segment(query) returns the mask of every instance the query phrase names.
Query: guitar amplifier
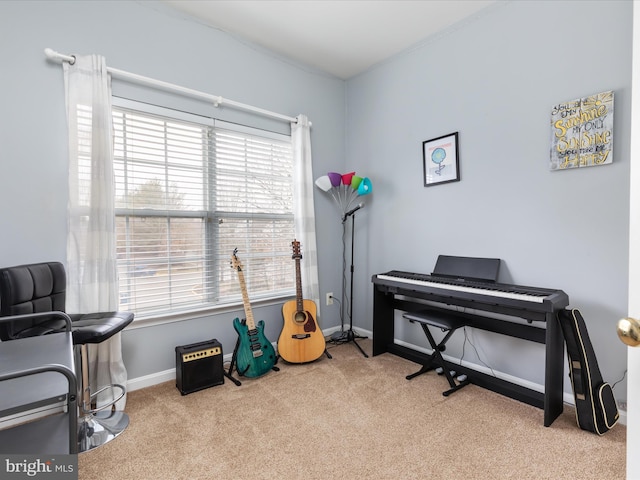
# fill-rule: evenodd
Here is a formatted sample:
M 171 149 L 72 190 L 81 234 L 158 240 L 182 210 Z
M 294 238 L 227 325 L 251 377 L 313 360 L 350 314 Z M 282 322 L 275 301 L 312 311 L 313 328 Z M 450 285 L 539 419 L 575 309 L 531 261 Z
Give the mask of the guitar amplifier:
M 215 339 L 183 346 L 175 346 L 176 358 L 176 386 L 183 396 L 184 395 L 224 383 L 224 375 L 222 345 Z

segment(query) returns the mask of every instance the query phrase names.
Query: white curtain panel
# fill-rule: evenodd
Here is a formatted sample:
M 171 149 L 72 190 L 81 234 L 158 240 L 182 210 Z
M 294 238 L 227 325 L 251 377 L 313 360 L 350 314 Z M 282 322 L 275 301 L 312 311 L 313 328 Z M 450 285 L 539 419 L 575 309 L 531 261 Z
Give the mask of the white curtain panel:
M 320 319 L 319 287 L 315 219 L 315 214 L 313 192 L 314 186 L 309 121 L 305 115 L 299 115 L 296 122 L 291 124 L 293 153 L 293 185 L 294 197 L 293 206 L 296 238 L 301 244 L 302 259 L 300 266 L 303 298 L 315 301 L 317 308 L 317 315 Z
M 104 58 L 97 55 L 77 56 L 74 64 L 63 63 L 66 95 L 67 116 L 69 129 L 69 179 L 66 310 L 71 313 L 86 313 L 116 311 L 119 304 L 115 236 L 113 154 L 113 135 L 110 80 Z M 122 358 L 120 333 L 103 342 L 89 345 L 89 360 L 92 367 L 90 380 L 92 392 L 102 386 L 115 383 L 126 386 L 127 374 Z M 126 398 L 122 398 L 115 407 L 122 410 L 125 406 Z M 97 399 L 99 403 L 110 400 L 111 396 Z

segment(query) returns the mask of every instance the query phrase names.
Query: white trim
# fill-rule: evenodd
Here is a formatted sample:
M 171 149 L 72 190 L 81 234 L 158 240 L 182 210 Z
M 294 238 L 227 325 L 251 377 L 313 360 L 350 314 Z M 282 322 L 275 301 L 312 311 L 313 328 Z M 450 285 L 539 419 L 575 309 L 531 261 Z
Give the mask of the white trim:
M 175 368 L 129 380 L 127 384 L 128 391 L 133 391 L 166 382 L 175 380 L 176 376 Z M 495 376 L 504 380 L 536 391 L 543 392 L 545 387 L 541 384 L 538 384 L 504 373 L 494 371 Z M 432 350 L 403 341 L 395 340 L 395 343 L 421 352 L 427 354 L 431 354 Z M 461 365 L 486 374 L 492 374 L 489 368 L 469 362 L 463 361 Z M 563 392 L 563 403 L 570 406 L 575 407 L 574 397 L 571 393 Z M 619 423 L 626 426 L 627 416 L 626 410 L 619 410 Z M 342 328 L 338 326 L 323 330 L 323 335 L 326 337 Z M 372 332 L 362 329 L 353 329 L 358 334 L 372 338 Z M 444 359 L 452 363 L 459 363 L 459 359 L 443 354 Z M 228 354 L 224 356 L 224 362 L 230 362 L 232 355 Z
M 286 143 L 291 143 L 291 134 L 285 134 L 231 122 L 220 120 L 210 115 L 206 115 L 180 110 L 127 98 L 114 95 L 112 97 L 112 105 L 124 109 L 142 112 L 154 115 L 183 121 L 214 128 L 218 128 L 231 131 L 279 141 Z
M 209 115 L 202 115 L 152 104 L 114 95 L 112 95 L 112 106 L 130 110 L 142 112 L 162 117 L 168 117 L 172 119 L 193 123 L 210 127 L 214 127 L 214 119 Z
M 156 385 L 174 380 L 176 377 L 176 369 L 174 368 L 128 380 L 126 387 L 128 392 L 138 390 Z
M 260 137 L 280 141 L 284 143 L 291 143 L 292 139 L 290 134 L 285 134 L 279 133 L 239 124 L 216 119 L 214 119 L 214 127 L 221 129 Z
M 153 386 L 164 382 L 175 381 L 176 377 L 176 369 L 173 368 L 140 377 L 129 379 L 127 383 L 126 387 L 129 392 Z M 336 331 L 340 331 L 340 326 L 329 328 L 323 331 L 324 337 L 329 336 Z M 232 354 L 225 354 L 223 357 L 223 364 L 230 362 L 232 358 Z M 278 345 L 274 342 L 272 342 L 274 348 Z
M 238 311 L 243 309 L 243 304 L 240 302 L 234 302 L 211 306 L 200 309 L 193 309 L 182 311 L 171 312 L 166 314 L 160 313 L 152 314 L 135 318 L 133 322 L 127 327 L 127 330 L 150 327 L 171 323 L 209 317 L 215 315 Z M 265 299 L 256 299 L 251 301 L 252 308 L 268 307 L 275 305 L 281 305 L 286 301 L 295 298 L 295 294 L 286 294 L 288 295 L 270 297 Z

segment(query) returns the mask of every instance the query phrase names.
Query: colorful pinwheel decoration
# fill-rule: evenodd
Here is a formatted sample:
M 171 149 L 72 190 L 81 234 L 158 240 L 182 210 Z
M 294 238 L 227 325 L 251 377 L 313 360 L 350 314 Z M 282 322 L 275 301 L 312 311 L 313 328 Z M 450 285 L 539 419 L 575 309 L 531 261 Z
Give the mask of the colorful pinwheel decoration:
M 341 212 L 344 220 L 346 214 L 350 211 L 359 197 L 370 194 L 372 190 L 372 185 L 369 178 L 358 176 L 353 172 L 342 174 L 334 172 L 330 172 L 325 175 L 318 178 L 315 182 L 316 186 L 325 192 L 330 194 Z

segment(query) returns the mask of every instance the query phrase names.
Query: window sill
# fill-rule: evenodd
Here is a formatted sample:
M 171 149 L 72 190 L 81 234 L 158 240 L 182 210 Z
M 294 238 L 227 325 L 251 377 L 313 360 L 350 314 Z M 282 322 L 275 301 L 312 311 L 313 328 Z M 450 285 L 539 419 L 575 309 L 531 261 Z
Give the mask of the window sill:
M 241 301 L 236 303 L 231 303 L 218 306 L 180 312 L 175 312 L 167 314 L 157 314 L 136 319 L 127 327 L 128 330 L 151 327 L 165 324 L 192 320 L 200 318 L 212 316 L 240 310 L 244 312 L 244 306 Z M 287 295 L 288 296 L 277 297 L 261 300 L 251 301 L 251 307 L 254 308 L 275 305 L 281 305 L 287 301 L 295 298 L 295 296 Z

